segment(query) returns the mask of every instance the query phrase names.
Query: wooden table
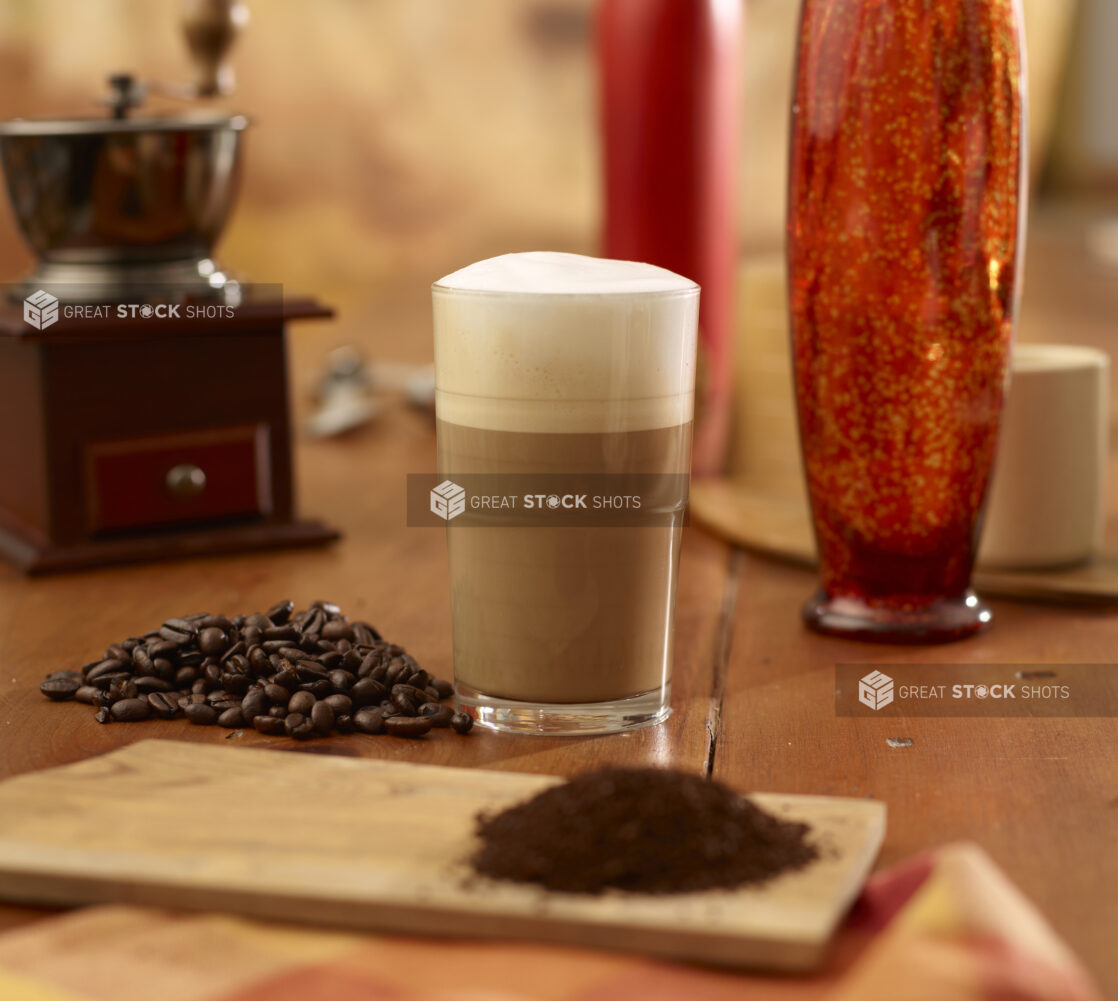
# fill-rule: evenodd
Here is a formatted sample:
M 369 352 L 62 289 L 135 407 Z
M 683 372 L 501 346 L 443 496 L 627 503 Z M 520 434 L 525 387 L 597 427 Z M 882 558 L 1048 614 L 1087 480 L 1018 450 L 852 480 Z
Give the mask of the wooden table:
M 833 664 L 853 660 L 944 662 L 1106 662 L 1118 660 L 1118 617 L 1108 610 L 995 603 L 996 626 L 988 636 L 953 646 L 923 649 L 869 647 L 810 635 L 799 625 L 798 608 L 813 585 L 812 574 L 735 551 L 697 529 L 688 529 L 681 559 L 673 715 L 666 724 L 620 737 L 531 738 L 489 734 L 414 742 L 358 736 L 299 745 L 300 750 L 568 775 L 601 764 L 669 764 L 750 789 L 876 797 L 887 802 L 891 817 L 881 865 L 957 838 L 978 841 L 1038 905 L 1092 969 L 1109 997 L 1118 992 L 1118 720 L 837 719 L 833 703 Z M 368 618 L 440 676 L 451 675 L 445 533 L 404 527 L 404 473 L 434 469 L 435 448 L 431 424 L 422 414 L 400 410 L 352 438 L 299 445 L 297 457 L 301 509 L 343 529 L 344 541 L 330 548 L 103 570 L 30 581 L 0 567 L 0 774 L 9 775 L 84 758 L 147 736 L 294 749 L 288 741 L 170 722 L 99 726 L 87 706 L 49 704 L 36 689 L 46 671 L 82 665 L 109 643 L 184 612 L 254 610 L 286 597 L 300 604 L 319 598 L 335 599 L 349 615 Z M 1085 261 L 1078 218 L 1034 226 L 1031 276 L 1037 291 L 1024 323 L 1026 337 L 1110 345 L 1118 312 L 1118 279 Z M 0 908 L 0 925 L 32 920 L 40 911 Z M 414 305 L 418 344 L 426 326 L 418 293 Z M 318 364 L 305 347 L 295 351 L 296 361 Z M 912 746 L 890 747 L 888 737 L 911 737 Z

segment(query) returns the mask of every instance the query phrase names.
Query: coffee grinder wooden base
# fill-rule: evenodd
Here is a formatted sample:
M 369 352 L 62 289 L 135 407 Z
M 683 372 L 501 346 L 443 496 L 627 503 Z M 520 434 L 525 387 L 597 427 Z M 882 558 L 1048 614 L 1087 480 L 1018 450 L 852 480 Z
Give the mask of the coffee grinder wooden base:
M 222 318 L 117 317 L 115 307 L 108 307 L 109 319 L 61 317 L 44 330 L 25 323 L 20 304 L 0 304 L 0 554 L 26 573 L 43 573 L 111 564 L 325 543 L 339 537 L 334 529 L 295 516 L 285 343 L 286 325 L 291 320 L 331 317 L 331 310 L 309 299 L 283 301 L 278 298 L 243 304 Z

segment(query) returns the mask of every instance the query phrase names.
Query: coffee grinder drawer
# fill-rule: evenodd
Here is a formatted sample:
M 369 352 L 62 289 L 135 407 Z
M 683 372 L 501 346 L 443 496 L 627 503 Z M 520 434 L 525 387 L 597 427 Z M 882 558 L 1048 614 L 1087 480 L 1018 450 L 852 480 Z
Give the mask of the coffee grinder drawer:
M 180 434 L 92 442 L 85 445 L 86 517 L 89 534 L 124 531 L 143 527 L 184 525 L 217 520 L 268 516 L 272 508 L 268 424 L 254 424 L 201 430 Z

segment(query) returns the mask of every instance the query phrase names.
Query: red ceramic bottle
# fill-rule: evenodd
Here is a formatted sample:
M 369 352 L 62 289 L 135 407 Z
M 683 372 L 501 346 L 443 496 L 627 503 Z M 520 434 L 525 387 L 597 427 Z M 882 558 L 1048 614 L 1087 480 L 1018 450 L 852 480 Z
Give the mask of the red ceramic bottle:
M 898 642 L 936 642 L 971 635 L 990 623 L 990 612 L 969 588 L 1007 378 L 1024 234 L 1025 102 L 1020 8 L 1014 0 L 804 0 L 793 108 L 788 228 L 791 320 L 801 442 L 821 567 L 821 589 L 803 610 L 806 623 L 823 632 Z

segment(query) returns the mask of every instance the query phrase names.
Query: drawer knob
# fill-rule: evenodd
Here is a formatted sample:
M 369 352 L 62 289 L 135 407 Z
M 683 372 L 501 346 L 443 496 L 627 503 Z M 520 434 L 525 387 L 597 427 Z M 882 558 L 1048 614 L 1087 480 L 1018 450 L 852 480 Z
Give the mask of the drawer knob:
M 175 466 L 168 471 L 165 482 L 168 492 L 174 497 L 181 500 L 187 500 L 198 496 L 206 487 L 207 479 L 203 470 L 197 466 L 190 464 L 181 464 Z

